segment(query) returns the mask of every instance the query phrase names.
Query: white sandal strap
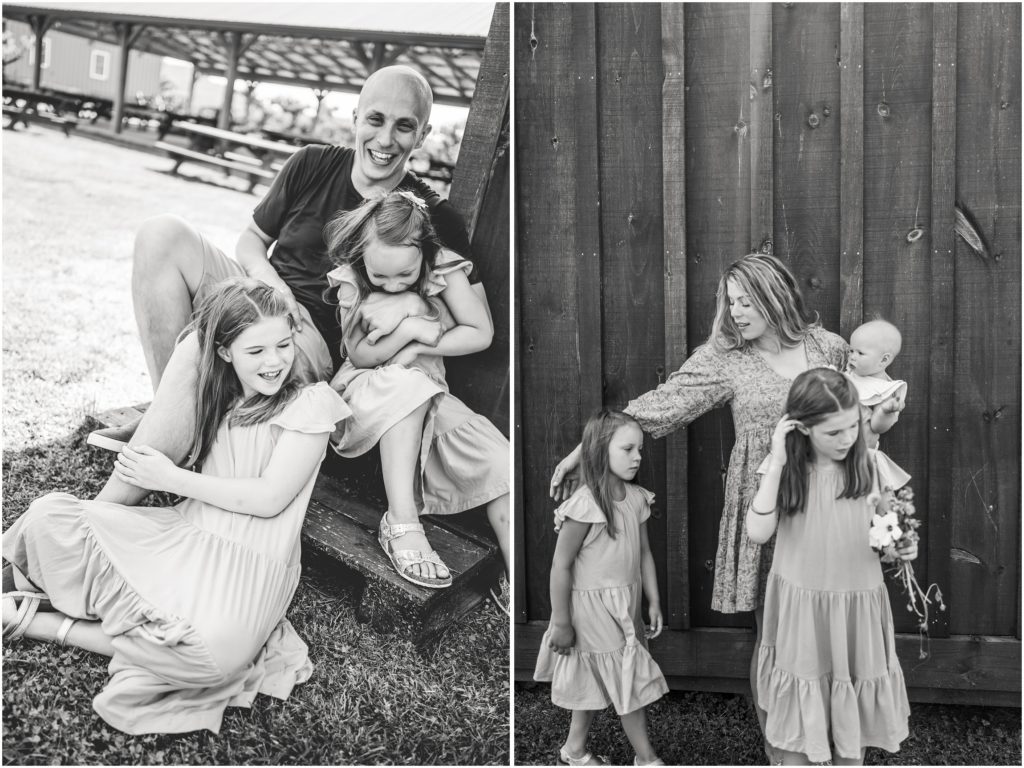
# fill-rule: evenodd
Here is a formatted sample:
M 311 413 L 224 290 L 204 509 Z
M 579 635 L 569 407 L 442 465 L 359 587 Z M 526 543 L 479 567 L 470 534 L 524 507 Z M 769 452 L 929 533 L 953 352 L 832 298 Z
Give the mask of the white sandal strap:
M 65 617 L 58 630 L 55 636 L 55 642 L 60 646 L 65 646 L 67 637 L 72 627 L 76 623 L 76 619 L 69 617 Z
M 24 635 L 32 621 L 44 597 L 40 593 L 17 591 L 2 594 L 2 599 L 19 599 L 15 621 L 8 625 L 3 627 L 2 636 L 4 640 L 14 640 Z

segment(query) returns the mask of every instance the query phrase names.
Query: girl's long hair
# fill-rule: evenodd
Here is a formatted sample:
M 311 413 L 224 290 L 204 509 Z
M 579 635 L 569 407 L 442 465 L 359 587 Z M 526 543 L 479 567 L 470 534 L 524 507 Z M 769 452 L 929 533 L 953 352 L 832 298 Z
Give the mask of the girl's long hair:
M 324 238 L 329 258 L 336 266 L 349 265 L 356 276 L 359 295 L 355 305 L 344 312 L 351 315 L 366 297 L 377 289 L 368 279 L 364 258 L 365 253 L 370 244 L 376 241 L 388 246 L 416 246 L 423 256 L 415 290 L 426 299 L 430 275 L 435 266 L 437 255 L 441 245 L 433 226 L 428 206 L 423 200 L 407 190 L 394 190 L 382 196 L 368 199 L 352 210 L 338 212 L 324 227 Z M 352 328 L 351 324 L 343 330 L 343 344 L 348 338 Z M 339 322 L 345 326 L 345 316 L 339 308 Z M 427 299 L 439 315 L 435 301 Z
M 229 416 L 231 426 L 246 426 L 262 422 L 275 416 L 291 401 L 306 382 L 294 361 L 277 393 L 269 396 L 256 393 L 239 404 L 244 392 L 231 364 L 220 357 L 217 349 L 228 347 L 247 328 L 265 318 L 286 317 L 290 328 L 295 329 L 280 292 L 253 278 L 232 278 L 223 282 L 203 300 L 181 337 L 194 330 L 199 346 L 198 376 L 195 415 L 196 429 L 189 455 L 188 465 L 200 466 L 208 454 L 223 419 Z M 295 356 L 302 354 L 296 349 Z
M 609 535 L 614 538 L 615 534 L 613 508 L 614 504 L 612 475 L 609 466 L 609 443 L 619 427 L 629 424 L 637 424 L 636 420 L 624 413 L 608 409 L 603 409 L 594 413 L 588 420 L 583 432 L 582 440 L 580 469 L 582 482 L 590 489 L 605 518 Z
M 716 294 L 716 312 L 708 342 L 720 353 L 744 347 L 748 342 L 744 340 L 731 316 L 726 285 L 730 279 L 735 280 L 750 302 L 763 317 L 770 328 L 774 330 L 783 346 L 796 346 L 818 322 L 818 315 L 807 308 L 796 280 L 781 260 L 771 254 L 751 253 L 732 263 L 721 275 Z
M 854 386 L 845 375 L 830 368 L 815 368 L 801 373 L 793 382 L 786 401 L 785 412 L 790 419 L 798 420 L 806 427 L 817 425 L 833 414 L 851 408 L 855 409 L 860 424 L 859 400 Z M 779 512 L 792 514 L 804 511 L 807 499 L 809 478 L 809 467 L 814 458 L 809 437 L 795 429 L 786 436 L 786 463 L 782 471 L 778 501 Z M 871 492 L 874 476 L 862 427 L 859 427 L 858 437 L 842 462 L 845 478 L 844 489 L 837 498 L 857 499 Z

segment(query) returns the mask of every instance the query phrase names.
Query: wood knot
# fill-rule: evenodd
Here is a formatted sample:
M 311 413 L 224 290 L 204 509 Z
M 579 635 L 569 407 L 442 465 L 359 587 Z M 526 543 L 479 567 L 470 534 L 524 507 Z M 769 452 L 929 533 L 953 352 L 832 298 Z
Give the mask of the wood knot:
M 807 117 L 807 122 L 810 128 L 814 129 L 817 128 L 820 123 L 820 120 L 817 114 L 812 113 Z
M 913 243 L 919 240 L 924 234 L 924 230 L 920 227 L 915 227 L 907 233 L 906 237 L 907 243 Z
M 884 101 L 877 104 L 877 111 L 878 115 L 884 118 L 888 118 L 890 115 L 890 108 L 888 104 Z
M 820 289 L 822 284 L 821 280 L 817 277 L 811 277 L 808 281 L 811 288 L 816 289 Z

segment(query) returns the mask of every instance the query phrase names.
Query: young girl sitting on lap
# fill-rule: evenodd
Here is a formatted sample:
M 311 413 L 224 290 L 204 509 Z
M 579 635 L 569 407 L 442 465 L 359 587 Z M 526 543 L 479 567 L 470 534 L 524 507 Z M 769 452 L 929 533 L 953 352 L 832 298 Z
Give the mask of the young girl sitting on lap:
M 388 505 L 379 527 L 379 542 L 401 577 L 421 586 L 444 589 L 453 583 L 449 570 L 427 542 L 419 514 L 449 515 L 485 505 L 508 570 L 509 442 L 488 419 L 473 412 L 447 390 L 443 356 L 475 353 L 489 347 L 493 332 L 486 307 L 467 280 L 472 263 L 439 246 L 425 202 L 407 191 L 394 191 L 338 215 L 324 230 L 329 254 L 338 266 L 327 275 L 337 289 L 344 361 L 330 384 L 340 392 L 353 413 L 336 434 L 333 448 L 344 457 L 359 456 L 379 443 L 383 478 Z M 367 334 L 360 317 L 360 305 L 374 292 L 419 294 L 423 303 L 421 316 L 407 317 L 388 335 Z
M 5 642 L 19 636 L 78 646 L 111 657 L 109 682 L 93 703 L 103 720 L 127 733 L 182 732 L 204 728 L 218 732 L 226 706 L 250 706 L 258 691 L 283 699 L 312 673 L 306 647 L 285 617 L 300 577 L 300 535 L 306 509 L 330 434 L 350 410 L 326 383 L 308 385 L 296 375 L 292 320 L 280 293 L 256 280 L 241 277 L 216 288 L 199 307 L 191 325 L 199 350 L 196 423 L 202 426 L 193 440 L 189 468 L 178 467 L 162 454 L 146 446 L 124 447 L 118 457 L 115 476 L 133 486 L 187 497 L 171 508 L 132 507 L 53 493 L 36 500 L 3 536 L 3 556 L 12 564 L 4 569 L 3 632 Z

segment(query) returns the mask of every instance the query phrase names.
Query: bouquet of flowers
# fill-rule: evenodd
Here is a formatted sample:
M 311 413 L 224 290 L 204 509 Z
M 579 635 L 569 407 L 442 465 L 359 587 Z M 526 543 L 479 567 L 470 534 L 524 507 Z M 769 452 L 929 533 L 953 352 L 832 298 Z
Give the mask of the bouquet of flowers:
M 892 489 L 886 488 L 886 494 L 890 500 L 888 510 L 884 515 L 874 513 L 869 531 L 869 541 L 872 548 L 879 553 L 882 562 L 892 566 L 886 570 L 896 578 L 908 599 L 907 609 L 918 617 L 918 629 L 921 640 L 919 659 L 924 659 L 928 657 L 927 644 L 929 607 L 933 600 L 937 601 L 939 610 L 945 610 L 942 593 L 937 584 L 932 584 L 922 590 L 914 574 L 911 562 L 900 559 L 898 549 L 910 543 L 919 542 L 918 529 L 922 523 L 916 516 L 916 510 L 913 503 L 914 495 L 910 486 L 905 486 L 893 495 L 888 493 Z M 875 493 L 867 500 L 874 508 L 880 500 Z

